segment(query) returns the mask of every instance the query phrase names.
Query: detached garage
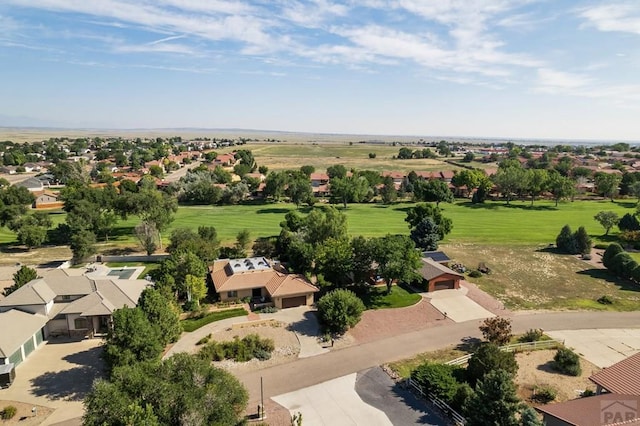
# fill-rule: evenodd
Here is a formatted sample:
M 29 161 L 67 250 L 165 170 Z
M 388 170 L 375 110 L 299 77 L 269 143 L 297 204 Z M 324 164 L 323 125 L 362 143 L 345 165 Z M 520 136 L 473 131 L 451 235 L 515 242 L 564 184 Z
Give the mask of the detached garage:
M 18 365 L 26 359 L 44 340 L 44 328 L 48 320 L 47 316 L 36 314 L 30 314 L 14 309 L 0 313 L 0 342 L 0 365 L 11 364 Z
M 420 271 L 423 278 L 427 283 L 428 292 L 451 289 L 458 289 L 460 285 L 460 281 L 464 276 L 439 263 L 430 258 L 422 258 L 423 265 Z

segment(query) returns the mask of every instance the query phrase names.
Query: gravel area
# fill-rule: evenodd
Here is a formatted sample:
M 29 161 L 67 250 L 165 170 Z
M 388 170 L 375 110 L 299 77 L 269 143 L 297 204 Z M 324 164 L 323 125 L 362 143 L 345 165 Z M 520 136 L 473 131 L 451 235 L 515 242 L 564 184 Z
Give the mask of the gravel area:
M 444 319 L 441 313 L 432 306 L 427 301 L 423 300 L 412 306 L 404 308 L 391 309 L 369 310 L 364 312 L 361 320 L 354 328 L 347 332 L 346 336 L 338 340 L 334 344 L 334 348 L 338 348 L 348 346 L 355 343 L 359 344 L 435 326 L 442 325 L 453 322 L 449 319 Z
M 515 381 L 518 386 L 518 393 L 521 398 L 529 402 L 532 395 L 532 390 L 535 385 L 548 385 L 557 390 L 557 399 L 553 402 L 561 402 L 577 398 L 580 391 L 587 389 L 595 390 L 595 385 L 587 378 L 600 370 L 597 366 L 581 358 L 582 375 L 575 377 L 562 374 L 557 372 L 551 368 L 551 363 L 556 352 L 555 350 L 537 350 L 539 351 L 524 352 L 516 354 L 516 358 L 519 365 L 519 369 Z
M 231 360 L 227 360 L 213 363 L 217 367 L 223 368 L 232 372 L 252 371 L 295 360 L 300 350 L 300 345 L 294 332 L 287 330 L 286 326 L 280 322 L 275 322 L 270 325 L 259 325 L 234 330 L 230 328 L 213 334 L 211 339 L 218 341 L 229 341 L 233 340 L 235 336 L 242 338 L 250 334 L 258 334 L 262 339 L 266 338 L 273 339 L 275 346 L 271 359 L 264 361 L 253 359 L 247 362 L 236 362 Z
M 37 425 L 41 424 L 54 411 L 53 409 L 37 405 L 14 401 L 0 400 L 0 410 L 1 410 L 8 406 L 12 406 L 16 407 L 17 411 L 16 415 L 11 420 L 0 420 L 0 424 L 5 425 L 9 425 L 18 424 L 26 426 Z M 35 417 L 31 409 L 35 407 L 38 409 Z

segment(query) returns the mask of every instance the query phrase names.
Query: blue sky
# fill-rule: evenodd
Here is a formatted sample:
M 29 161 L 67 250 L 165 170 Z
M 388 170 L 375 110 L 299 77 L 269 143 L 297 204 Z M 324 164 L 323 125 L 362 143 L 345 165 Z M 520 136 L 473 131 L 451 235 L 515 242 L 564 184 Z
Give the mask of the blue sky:
M 255 0 L 1 0 L 0 11 L 0 125 L 121 128 L 199 127 L 396 135 L 629 140 L 640 141 L 640 1 L 502 0 L 308 0 Z

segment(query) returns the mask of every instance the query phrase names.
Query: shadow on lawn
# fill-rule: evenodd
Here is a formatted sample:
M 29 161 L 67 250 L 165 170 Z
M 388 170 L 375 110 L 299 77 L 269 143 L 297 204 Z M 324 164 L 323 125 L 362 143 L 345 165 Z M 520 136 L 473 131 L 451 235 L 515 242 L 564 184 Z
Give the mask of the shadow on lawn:
M 579 271 L 576 274 L 589 276 L 596 279 L 602 280 L 617 286 L 622 290 L 633 291 L 640 292 L 640 286 L 630 281 L 619 278 L 615 276 L 607 270 L 598 268 L 594 268 L 585 270 Z

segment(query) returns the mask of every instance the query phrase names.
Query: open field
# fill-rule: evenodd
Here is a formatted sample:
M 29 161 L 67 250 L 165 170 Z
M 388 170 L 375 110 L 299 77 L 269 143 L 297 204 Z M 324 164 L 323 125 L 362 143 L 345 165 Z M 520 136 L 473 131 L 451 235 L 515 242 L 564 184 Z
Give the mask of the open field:
M 546 250 L 545 246 L 491 245 L 472 243 L 455 243 L 443 245 L 442 249 L 455 261 L 465 264 L 469 268 L 476 268 L 479 262 L 484 262 L 491 270 L 491 274 L 472 279 L 479 287 L 501 301 L 511 310 L 528 309 L 538 310 L 577 309 L 629 311 L 640 309 L 640 286 L 616 278 L 605 270 L 596 268 L 574 256 L 560 254 Z M 604 295 L 611 297 L 615 302 L 610 305 L 599 304 L 596 300 Z

